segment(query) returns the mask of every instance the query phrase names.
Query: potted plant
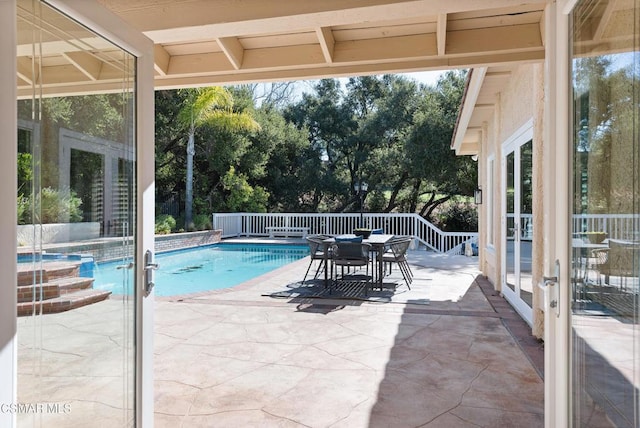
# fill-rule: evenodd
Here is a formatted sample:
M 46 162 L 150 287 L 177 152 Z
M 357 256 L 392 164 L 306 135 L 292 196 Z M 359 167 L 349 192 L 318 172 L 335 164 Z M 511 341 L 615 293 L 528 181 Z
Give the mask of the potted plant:
M 588 231 L 584 233 L 588 239 L 590 243 L 595 244 L 599 244 L 603 242 L 606 238 L 606 232 L 596 231 Z
M 362 236 L 364 240 L 370 237 L 372 230 L 368 228 L 357 228 L 355 229 L 354 230 L 354 234 L 357 236 Z

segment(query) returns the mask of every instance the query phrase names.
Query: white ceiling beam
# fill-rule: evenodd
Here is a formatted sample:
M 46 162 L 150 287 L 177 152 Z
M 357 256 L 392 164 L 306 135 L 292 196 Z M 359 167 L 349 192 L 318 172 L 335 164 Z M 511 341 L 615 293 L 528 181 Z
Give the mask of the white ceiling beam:
M 512 73 L 509 69 L 504 71 L 488 71 L 485 75 L 485 80 L 492 78 L 496 78 L 498 79 L 511 77 Z
M 216 52 L 218 53 L 196 54 L 188 55 L 172 56 L 168 69 L 167 76 L 186 75 L 192 74 L 196 75 L 201 74 L 206 74 L 235 71 L 235 69 L 229 62 L 226 56 L 223 52 Z
M 447 14 L 439 14 L 437 20 L 437 47 L 438 55 L 441 56 L 445 55 L 446 47 L 447 22 Z
M 499 54 L 494 53 L 454 58 L 438 57 L 424 58 L 412 60 L 403 60 L 395 62 L 381 62 L 346 64 L 336 64 L 328 65 L 323 62 L 317 66 L 305 66 L 298 68 L 254 70 L 245 69 L 237 71 L 228 65 L 227 71 L 207 72 L 200 69 L 198 75 L 193 76 L 188 74 L 178 75 L 156 76 L 155 81 L 156 89 L 170 89 L 174 88 L 251 83 L 345 77 L 380 74 L 452 69 L 489 66 L 515 62 L 522 63 L 538 63 L 544 59 L 544 50 L 541 51 L 515 52 Z
M 245 57 L 245 69 L 259 69 L 264 68 L 269 69 L 286 69 L 310 66 L 317 66 L 325 64 L 325 58 L 319 45 L 298 45 L 294 46 L 286 46 L 274 48 L 254 49 L 246 52 Z
M 91 79 L 74 65 L 59 65 L 42 67 L 42 75 L 41 80 L 43 87 L 52 87 L 73 85 L 90 84 L 93 82 L 119 82 L 122 86 L 122 71 L 111 64 L 105 63 L 108 67 L 103 66 L 100 72 L 99 78 L 96 80 Z
M 75 52 L 80 51 L 84 52 L 89 50 L 93 51 L 114 50 L 114 45 L 103 38 L 97 37 L 86 37 L 78 39 L 74 39 L 72 43 L 68 41 L 62 40 L 43 41 L 38 47 L 39 52 L 44 56 L 57 55 L 63 52 Z M 33 47 L 31 43 L 17 44 L 17 56 L 25 56 L 32 55 L 33 51 Z
M 26 82 L 30 85 L 34 84 L 34 80 L 37 81 L 38 71 L 37 67 L 34 68 L 31 59 L 26 57 L 17 57 L 17 76 Z
M 238 64 L 231 66 L 226 53 L 216 53 L 173 56 L 167 75 L 210 74 L 225 73 L 232 69 L 249 72 L 254 71 L 282 70 L 309 67 L 321 67 L 327 63 L 325 54 L 319 45 L 298 45 L 269 48 L 245 50 L 243 54 L 242 69 L 236 68 Z M 409 61 L 437 57 L 437 36 L 433 33 L 419 35 L 343 42 L 335 42 L 331 65 L 342 66 L 369 63 L 373 69 L 376 63 Z M 483 46 L 484 52 L 475 52 L 474 47 L 478 42 L 472 37 L 477 34 L 477 30 L 456 31 L 456 37 L 448 36 L 449 41 L 447 49 L 457 53 L 455 57 L 444 56 L 443 67 L 469 66 L 481 63 L 493 64 L 507 61 L 544 59 L 544 48 L 530 41 L 536 37 L 524 37 L 508 43 L 497 43 L 506 51 L 490 50 L 492 45 Z M 483 32 L 484 37 L 512 35 L 511 31 L 496 30 Z
M 242 67 L 245 49 L 240 42 L 237 37 L 225 37 L 221 38 L 218 38 L 217 41 L 220 47 L 225 54 L 227 58 L 234 68 L 238 70 Z
M 99 79 L 103 63 L 102 61 L 88 53 L 84 52 L 63 52 L 62 55 L 81 72 L 91 80 L 95 81 Z
M 332 63 L 333 59 L 335 44 L 336 43 L 331 29 L 330 27 L 321 27 L 316 29 L 317 36 L 324 56 L 327 63 Z
M 513 0 L 373 0 L 335 0 L 313 1 L 285 0 L 252 0 L 226 1 L 194 0 L 187 2 L 173 2 L 166 4 L 161 8 L 151 4 L 143 8 L 125 8 L 117 12 L 122 18 L 142 31 L 156 43 L 167 43 L 179 41 L 194 41 L 209 38 L 278 33 L 284 29 L 288 32 L 302 32 L 312 28 L 327 27 L 372 22 L 398 20 L 426 16 L 509 7 L 515 6 Z M 545 3 L 540 0 L 518 0 L 518 5 Z M 130 0 L 112 0 L 106 5 L 114 10 L 118 1 L 126 2 Z
M 164 47 L 158 44 L 154 44 L 154 68 L 157 73 L 161 75 L 167 75 L 171 58 L 171 56 Z
M 122 93 L 123 89 L 121 78 L 120 80 L 99 81 L 88 81 L 69 84 L 46 85 L 41 88 L 41 94 L 45 97 L 51 97 L 68 96 L 113 93 Z M 17 95 L 18 99 L 30 99 L 33 95 L 33 91 L 30 85 L 26 86 L 18 86 Z
M 452 31 L 447 34 L 447 55 L 476 54 L 491 51 L 509 51 L 535 49 L 543 48 L 542 39 L 539 24 L 523 24 L 510 26 L 467 30 L 461 31 Z
M 605 9 L 598 23 L 597 23 L 593 38 L 594 41 L 602 41 L 604 33 L 610 22 L 617 5 L 616 6 L 617 0 L 609 0 L 606 5 Z
M 385 61 L 385 62 L 403 59 L 420 58 L 437 56 L 436 39 L 435 34 L 431 33 L 429 34 L 415 35 L 389 38 L 387 39 L 372 39 L 342 42 L 337 42 L 334 51 L 334 63 L 344 63 L 378 61 Z
M 31 87 L 31 83 L 26 81 L 19 76 L 17 78 L 17 87 L 23 87 L 27 86 Z

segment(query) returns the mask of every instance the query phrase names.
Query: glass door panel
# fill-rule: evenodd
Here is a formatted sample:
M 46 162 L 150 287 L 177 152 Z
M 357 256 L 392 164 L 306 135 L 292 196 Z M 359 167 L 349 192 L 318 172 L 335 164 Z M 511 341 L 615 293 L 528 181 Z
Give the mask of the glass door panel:
M 515 294 L 517 281 L 516 276 L 516 261 L 518 258 L 519 247 L 517 243 L 519 239 L 518 232 L 518 219 L 516 215 L 516 206 L 515 199 L 516 195 L 515 180 L 515 153 L 511 152 L 506 157 L 506 190 L 505 194 L 506 200 L 506 240 L 505 244 L 506 258 L 506 284 Z
M 638 47 L 640 1 L 614 2 L 589 0 L 578 2 L 572 15 L 573 151 L 572 186 L 572 241 L 571 370 L 571 398 L 573 427 L 640 427 L 638 327 L 638 303 L 640 254 L 639 197 L 640 168 L 639 164 L 640 86 L 640 53 Z
M 503 292 L 506 298 L 515 308 L 526 321 L 532 322 L 532 258 L 533 228 L 532 218 L 533 188 L 532 184 L 533 176 L 533 143 L 531 139 L 531 129 L 527 126 L 503 145 L 503 161 L 505 177 L 504 201 L 505 211 L 504 273 L 504 283 Z
M 519 205 L 520 227 L 519 284 L 519 297 L 527 305 L 531 308 L 532 304 L 533 283 L 532 280 L 532 247 L 534 230 L 533 227 L 533 142 L 530 140 L 520 147 L 520 190 Z
M 18 426 L 132 426 L 135 422 L 135 290 L 133 277 L 136 215 L 135 138 L 134 137 L 136 58 L 40 1 L 18 0 L 17 5 L 18 43 L 18 213 L 19 223 L 17 255 L 18 271 L 18 402 L 42 405 L 40 412 L 18 414 Z M 106 261 L 119 263 L 119 276 L 110 283 L 97 283 L 93 276 Z

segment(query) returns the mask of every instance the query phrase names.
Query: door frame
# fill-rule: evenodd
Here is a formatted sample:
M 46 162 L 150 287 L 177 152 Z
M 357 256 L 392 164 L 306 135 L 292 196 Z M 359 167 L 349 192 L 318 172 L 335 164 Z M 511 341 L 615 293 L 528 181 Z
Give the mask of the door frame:
M 521 220 L 520 211 L 521 182 L 520 179 L 521 172 L 519 155 L 521 146 L 533 140 L 533 128 L 534 122 L 532 117 L 507 139 L 501 146 L 502 195 L 501 228 L 501 242 L 504 248 L 501 259 L 502 283 L 502 292 L 505 297 L 525 321 L 530 325 L 533 323 L 533 311 L 520 296 L 520 281 L 519 277 L 520 269 L 520 247 L 515 245 L 515 242 L 521 242 L 521 235 L 520 224 Z M 514 243 L 514 268 L 517 275 L 516 283 L 513 291 L 507 284 L 507 250 L 506 246 L 507 230 L 507 220 L 506 187 L 507 183 L 506 158 L 510 153 L 514 153 L 514 208 L 515 214 L 518 214 L 514 220 L 518 226 L 517 239 Z
M 6 177 L 0 185 L 0 218 L 5 226 L 0 228 L 0 254 L 15 254 L 17 239 L 17 200 L 16 196 L 17 180 L 17 90 L 16 80 L 17 60 L 17 16 L 15 0 L 0 0 L 0 55 L 3 59 L 0 63 L 0 87 L 4 93 L 0 100 L 0 141 L 4 142 L 0 147 L 0 166 Z M 17 391 L 17 287 L 10 287 L 5 285 L 16 284 L 17 266 L 15 257 L 0 257 L 0 283 L 6 286 L 0 286 L 0 380 L 0 403 L 16 403 Z M 16 426 L 16 415 L 9 412 L 0 412 L 0 426 Z
M 137 60 L 136 81 L 136 121 L 135 126 L 137 154 L 136 178 L 137 182 L 137 219 L 135 256 L 136 300 L 135 332 L 136 366 L 136 426 L 153 427 L 153 310 L 154 296 L 153 291 L 146 299 L 141 289 L 144 277 L 143 262 L 145 250 L 154 248 L 154 59 L 153 42 L 93 0 L 42 0 L 135 56 Z M 16 49 L 17 45 L 16 0 L 0 0 L 0 54 L 4 59 L 0 64 L 0 86 L 6 96 L 0 97 L 0 139 L 7 144 L 0 144 L 0 165 L 8 178 L 0 186 L 0 214 L 4 223 L 15 226 L 0 228 L 0 254 L 15 254 L 17 227 L 17 203 L 16 199 L 17 173 L 17 122 Z M 0 376 L 3 380 L 0 390 L 0 403 L 8 404 L 17 403 L 17 287 L 0 287 Z M 4 284 L 14 284 L 17 270 L 15 257 L 0 257 L 0 277 Z M 16 414 L 9 412 L 0 412 L 0 426 L 16 426 Z
M 545 12 L 544 39 L 548 41 L 545 45 L 544 77 L 543 152 L 544 177 L 543 181 L 543 275 L 550 278 L 557 276 L 555 285 L 559 302 L 556 310 L 550 307 L 550 287 L 543 287 L 544 302 L 541 306 L 544 312 L 545 372 L 545 427 L 570 427 L 570 421 L 570 319 L 570 242 L 570 202 L 571 146 L 570 129 L 571 117 L 569 61 L 570 26 L 569 17 L 578 0 L 560 0 L 547 5 Z M 556 260 L 560 268 L 556 272 Z

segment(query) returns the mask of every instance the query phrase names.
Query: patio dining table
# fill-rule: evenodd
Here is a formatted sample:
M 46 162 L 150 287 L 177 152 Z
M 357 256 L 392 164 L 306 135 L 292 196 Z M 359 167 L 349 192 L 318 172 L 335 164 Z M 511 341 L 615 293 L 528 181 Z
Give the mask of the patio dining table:
M 377 284 L 380 289 L 382 289 L 383 283 L 383 260 L 384 248 L 387 242 L 395 236 L 391 234 L 372 234 L 361 242 L 370 244 L 376 254 L 377 272 L 378 270 L 377 280 Z M 324 285 L 326 289 L 329 285 L 328 278 L 328 248 L 337 241 L 334 237 L 323 240 L 324 248 Z M 338 235 L 339 237 L 350 238 L 354 238 L 357 236 L 353 234 L 347 234 L 345 235 Z

